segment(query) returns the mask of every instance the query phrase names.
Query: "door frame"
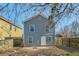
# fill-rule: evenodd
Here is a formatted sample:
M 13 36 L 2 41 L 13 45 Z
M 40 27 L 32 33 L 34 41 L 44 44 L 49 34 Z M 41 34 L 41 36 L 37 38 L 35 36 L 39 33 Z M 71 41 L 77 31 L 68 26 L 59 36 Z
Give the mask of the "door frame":
M 46 45 L 46 36 L 41 36 L 41 45 Z

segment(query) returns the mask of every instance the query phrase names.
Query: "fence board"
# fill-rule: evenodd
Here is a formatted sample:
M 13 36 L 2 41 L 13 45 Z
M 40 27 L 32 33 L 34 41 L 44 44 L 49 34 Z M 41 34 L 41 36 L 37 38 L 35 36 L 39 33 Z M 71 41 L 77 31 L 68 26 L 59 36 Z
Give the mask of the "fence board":
M 71 47 L 78 48 L 79 48 L 79 37 L 71 38 L 72 37 L 68 38 L 58 37 L 57 40 L 58 42 L 55 43 L 58 45 L 60 45 L 59 42 L 62 41 L 61 43 L 62 45 L 61 46 Z

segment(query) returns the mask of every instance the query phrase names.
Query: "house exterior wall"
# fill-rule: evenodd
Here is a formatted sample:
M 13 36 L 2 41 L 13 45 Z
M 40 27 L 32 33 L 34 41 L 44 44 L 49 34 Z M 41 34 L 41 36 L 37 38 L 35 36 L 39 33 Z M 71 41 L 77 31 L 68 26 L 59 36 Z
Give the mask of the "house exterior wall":
M 14 46 L 12 45 L 16 43 L 12 42 L 15 40 L 13 38 L 11 39 L 6 39 L 6 37 L 10 38 L 8 37 L 18 37 L 22 38 L 22 34 L 23 34 L 21 30 L 22 29 L 9 22 L 7 22 L 9 21 L 3 18 L 0 18 L 0 48 L 12 48 Z M 21 39 L 16 39 L 19 41 Z
M 22 37 L 22 33 L 21 29 L 17 27 L 6 21 L 4 21 L 1 17 L 0 19 L 0 40 L 4 40 L 6 36 L 7 37 Z
M 11 36 L 14 37 L 22 37 L 22 33 L 23 34 L 21 29 L 20 29 L 16 27 L 16 29 L 12 31 Z
M 0 40 L 4 40 L 4 39 L 5 36 L 9 37 L 8 31 L 9 31 L 10 26 L 8 25 L 11 25 L 1 19 L 0 20 Z M 8 30 L 7 31 L 7 29 L 8 29 Z
M 33 37 L 33 42 L 32 46 L 42 45 L 41 44 L 41 36 L 47 33 L 46 30 L 46 26 L 48 23 L 48 19 L 45 18 L 39 15 L 36 17 L 35 17 L 28 21 L 24 22 L 24 46 L 30 46 L 29 43 L 29 36 Z M 29 26 L 30 24 L 34 24 L 35 26 L 35 32 L 29 32 Z

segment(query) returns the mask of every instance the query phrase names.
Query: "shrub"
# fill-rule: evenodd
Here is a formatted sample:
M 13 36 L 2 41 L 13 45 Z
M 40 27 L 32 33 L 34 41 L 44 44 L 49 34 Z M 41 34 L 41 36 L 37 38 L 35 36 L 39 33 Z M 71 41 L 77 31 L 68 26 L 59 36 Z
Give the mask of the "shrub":
M 58 37 L 56 40 L 56 45 L 58 46 L 62 46 L 62 39 Z

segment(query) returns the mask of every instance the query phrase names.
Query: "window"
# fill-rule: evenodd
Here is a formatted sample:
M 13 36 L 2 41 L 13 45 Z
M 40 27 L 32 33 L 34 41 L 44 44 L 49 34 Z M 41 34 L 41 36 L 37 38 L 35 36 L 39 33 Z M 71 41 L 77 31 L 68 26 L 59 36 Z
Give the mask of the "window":
M 46 32 L 50 32 L 50 27 L 48 26 L 46 26 Z
M 16 31 L 16 26 L 10 25 L 10 30 L 15 31 Z
M 12 30 L 12 25 L 10 25 L 10 30 Z
M 15 30 L 16 32 L 16 28 L 15 26 Z
M 29 31 L 31 32 L 35 32 L 35 25 L 31 25 L 33 24 L 29 25 Z
M 31 41 L 33 41 L 33 37 L 29 37 L 29 44 L 30 44 L 34 43 Z
M 15 31 L 15 26 L 12 26 L 12 31 Z
M 50 42 L 52 38 L 50 35 L 48 38 L 47 36 L 47 41 Z

